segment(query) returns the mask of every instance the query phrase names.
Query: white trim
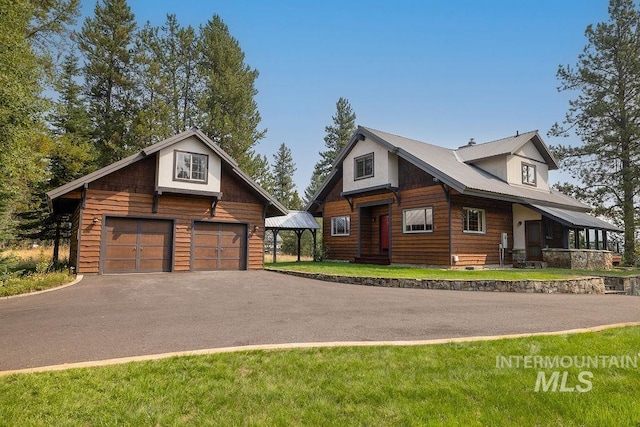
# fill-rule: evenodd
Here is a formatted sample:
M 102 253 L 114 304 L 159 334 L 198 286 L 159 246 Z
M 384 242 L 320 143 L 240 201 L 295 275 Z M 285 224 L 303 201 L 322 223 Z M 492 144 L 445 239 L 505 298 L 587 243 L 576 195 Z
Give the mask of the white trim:
M 434 220 L 433 213 L 434 209 L 433 206 L 426 206 L 422 207 L 403 209 L 402 214 L 402 230 L 403 234 L 418 234 L 433 233 L 434 229 Z M 426 217 L 425 219 L 425 230 L 406 230 L 406 213 L 409 211 L 425 211 L 430 209 L 431 213 L 431 223 L 426 222 Z M 431 230 L 426 228 L 430 224 Z
M 470 207 L 463 207 L 463 212 L 462 219 L 463 223 L 462 230 L 463 228 L 463 233 L 468 234 L 487 234 L 486 211 L 485 209 Z M 467 210 L 474 210 L 482 213 L 482 224 L 481 230 L 477 231 L 473 230 L 465 230 L 466 225 L 467 226 L 464 213 Z
M 336 216 L 332 216 L 330 225 L 331 229 L 331 236 L 338 237 L 350 236 L 350 215 L 340 215 Z M 334 223 L 334 219 L 344 218 L 346 220 L 345 229 L 345 233 L 337 233 L 335 230 Z

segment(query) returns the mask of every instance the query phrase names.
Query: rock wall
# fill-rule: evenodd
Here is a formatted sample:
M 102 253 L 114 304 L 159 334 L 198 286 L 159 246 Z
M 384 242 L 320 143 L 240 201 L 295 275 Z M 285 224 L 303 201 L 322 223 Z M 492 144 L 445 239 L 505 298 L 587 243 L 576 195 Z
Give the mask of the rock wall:
M 543 260 L 548 263 L 548 267 L 574 269 L 601 270 L 613 269 L 613 253 L 609 251 L 599 250 L 575 249 L 543 249 Z
M 304 277 L 331 282 L 360 285 L 385 287 L 431 289 L 452 290 L 509 292 L 534 293 L 563 293 L 586 294 L 604 294 L 604 277 L 588 277 L 576 279 L 556 280 L 518 280 L 514 281 L 498 280 L 437 280 L 415 279 L 393 279 L 369 277 L 353 277 L 313 273 L 306 273 L 273 269 L 273 271 L 300 277 Z

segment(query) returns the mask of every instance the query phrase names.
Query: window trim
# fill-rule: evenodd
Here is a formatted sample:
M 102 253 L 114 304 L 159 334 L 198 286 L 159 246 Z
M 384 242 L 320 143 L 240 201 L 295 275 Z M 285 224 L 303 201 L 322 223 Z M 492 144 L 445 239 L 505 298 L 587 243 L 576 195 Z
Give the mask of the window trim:
M 181 182 L 185 182 L 199 184 L 208 184 L 209 170 L 209 156 L 208 154 L 192 152 L 188 151 L 180 150 L 174 150 L 173 167 L 173 181 Z M 178 157 L 178 153 L 189 154 L 193 156 L 203 156 L 205 159 L 205 169 L 204 173 L 205 177 L 203 180 L 198 179 L 184 178 L 179 178 L 177 175 Z
M 425 234 L 434 232 L 434 206 L 426 206 L 424 207 L 420 207 L 403 209 L 402 214 L 402 228 L 403 234 Z M 430 209 L 431 213 L 431 224 L 427 223 L 425 217 L 425 230 L 406 230 L 406 213 L 410 211 L 417 211 L 419 210 L 425 211 Z M 426 229 L 426 225 L 431 225 L 431 229 Z
M 330 233 L 332 237 L 341 237 L 350 236 L 350 215 L 338 215 L 336 216 L 332 216 L 330 221 L 331 233 Z M 344 233 L 337 233 L 335 229 L 334 222 L 334 220 L 340 218 L 345 218 L 346 220 L 346 229 Z
M 521 176 L 522 184 L 524 185 L 533 186 L 537 186 L 537 166 L 534 164 L 525 162 L 521 162 Z M 524 175 L 525 168 L 529 169 L 533 168 L 533 182 L 525 181 L 525 173 Z M 529 175 L 527 172 L 527 179 Z
M 356 181 L 364 179 L 371 178 L 375 176 L 375 160 L 374 151 L 354 158 L 354 181 Z M 364 175 L 359 177 L 357 176 L 358 170 L 358 161 L 362 160 L 366 162 L 369 157 L 371 158 L 371 175 Z
M 463 221 L 462 227 L 463 233 L 470 234 L 486 234 L 487 232 L 486 210 L 485 209 L 470 207 L 463 207 L 462 216 L 462 223 Z M 465 221 L 465 211 L 470 211 L 468 210 L 473 210 L 477 211 L 482 212 L 482 225 L 481 230 L 475 231 L 477 230 L 469 230 L 464 228 L 468 228 L 468 215 L 467 217 L 467 221 Z

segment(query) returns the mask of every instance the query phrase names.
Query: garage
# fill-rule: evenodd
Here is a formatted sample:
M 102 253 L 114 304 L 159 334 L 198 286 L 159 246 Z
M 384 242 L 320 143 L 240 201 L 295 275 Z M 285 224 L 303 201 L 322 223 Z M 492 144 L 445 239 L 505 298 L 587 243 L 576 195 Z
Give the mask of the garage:
M 192 250 L 191 269 L 198 271 L 223 270 L 242 270 L 246 269 L 246 246 L 247 226 L 243 224 L 212 222 L 197 221 L 193 223 L 192 234 Z
M 172 220 L 106 217 L 102 240 L 103 254 L 103 273 L 123 273 L 162 272 L 171 271 L 172 246 L 174 225 Z

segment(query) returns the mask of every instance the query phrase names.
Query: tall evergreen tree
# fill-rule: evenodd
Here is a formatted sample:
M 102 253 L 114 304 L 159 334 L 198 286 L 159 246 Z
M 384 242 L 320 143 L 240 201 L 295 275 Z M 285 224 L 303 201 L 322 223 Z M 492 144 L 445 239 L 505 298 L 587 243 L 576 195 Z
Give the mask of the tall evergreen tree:
M 117 160 L 138 149 L 143 145 L 135 136 L 132 129 L 138 111 L 133 73 L 132 54 L 136 24 L 134 16 L 125 0 L 104 0 L 97 3 L 94 12 L 94 17 L 87 17 L 78 38 L 79 48 L 85 59 L 84 72 L 85 89 L 90 113 L 94 123 L 94 138 L 100 157 L 100 164 L 104 165 Z
M 579 95 L 572 100 L 563 125 L 556 124 L 551 131 L 551 135 L 567 135 L 571 129 L 581 138 L 581 144 L 576 146 L 560 145 L 554 149 L 564 166 L 583 186 L 563 185 L 563 189 L 572 189 L 575 195 L 597 206 L 597 213 L 604 214 L 612 218 L 621 218 L 624 225 L 624 261 L 628 266 L 635 263 L 635 234 L 637 221 L 636 206 L 640 189 L 640 101 L 640 15 L 632 0 L 611 0 L 609 6 L 609 21 L 588 26 L 585 32 L 588 43 L 578 58 L 577 67 L 561 66 L 558 71 L 560 90 L 576 91 Z
M 325 127 L 326 134 L 324 139 L 326 150 L 319 153 L 321 158 L 315 165 L 313 174 L 309 185 L 305 190 L 305 201 L 308 203 L 320 187 L 325 178 L 330 174 L 332 166 L 338 154 L 349 141 L 356 129 L 355 121 L 357 116 L 353 111 L 349 102 L 346 98 L 340 97 L 336 104 L 336 113 L 332 118 L 333 124 Z
M 152 27 L 148 22 L 138 34 L 136 45 L 136 63 L 139 70 L 138 79 L 141 92 L 141 108 L 138 117 L 138 130 L 137 134 L 151 143 L 183 131 L 193 125 L 197 112 L 195 103 L 196 93 L 200 92 L 201 80 L 196 70 L 196 63 L 198 58 L 197 43 L 197 35 L 193 27 L 181 27 L 175 15 L 169 14 L 164 25 L 160 27 Z
M 291 151 L 283 142 L 274 156 L 272 167 L 272 179 L 271 192 L 273 196 L 289 209 L 301 209 L 301 202 L 297 192 L 295 184 L 293 180 L 293 176 L 296 170 L 295 164 L 292 155 Z
M 257 93 L 254 84 L 259 72 L 245 64 L 245 56 L 237 40 L 231 35 L 227 26 L 217 14 L 200 29 L 200 39 L 199 48 L 200 58 L 198 70 L 203 79 L 204 86 L 198 97 L 198 104 L 202 114 L 197 125 L 238 162 L 241 168 L 252 176 L 256 175 L 259 159 L 254 150 L 254 146 L 264 137 L 266 131 L 258 128 L 261 118 L 254 98 Z

